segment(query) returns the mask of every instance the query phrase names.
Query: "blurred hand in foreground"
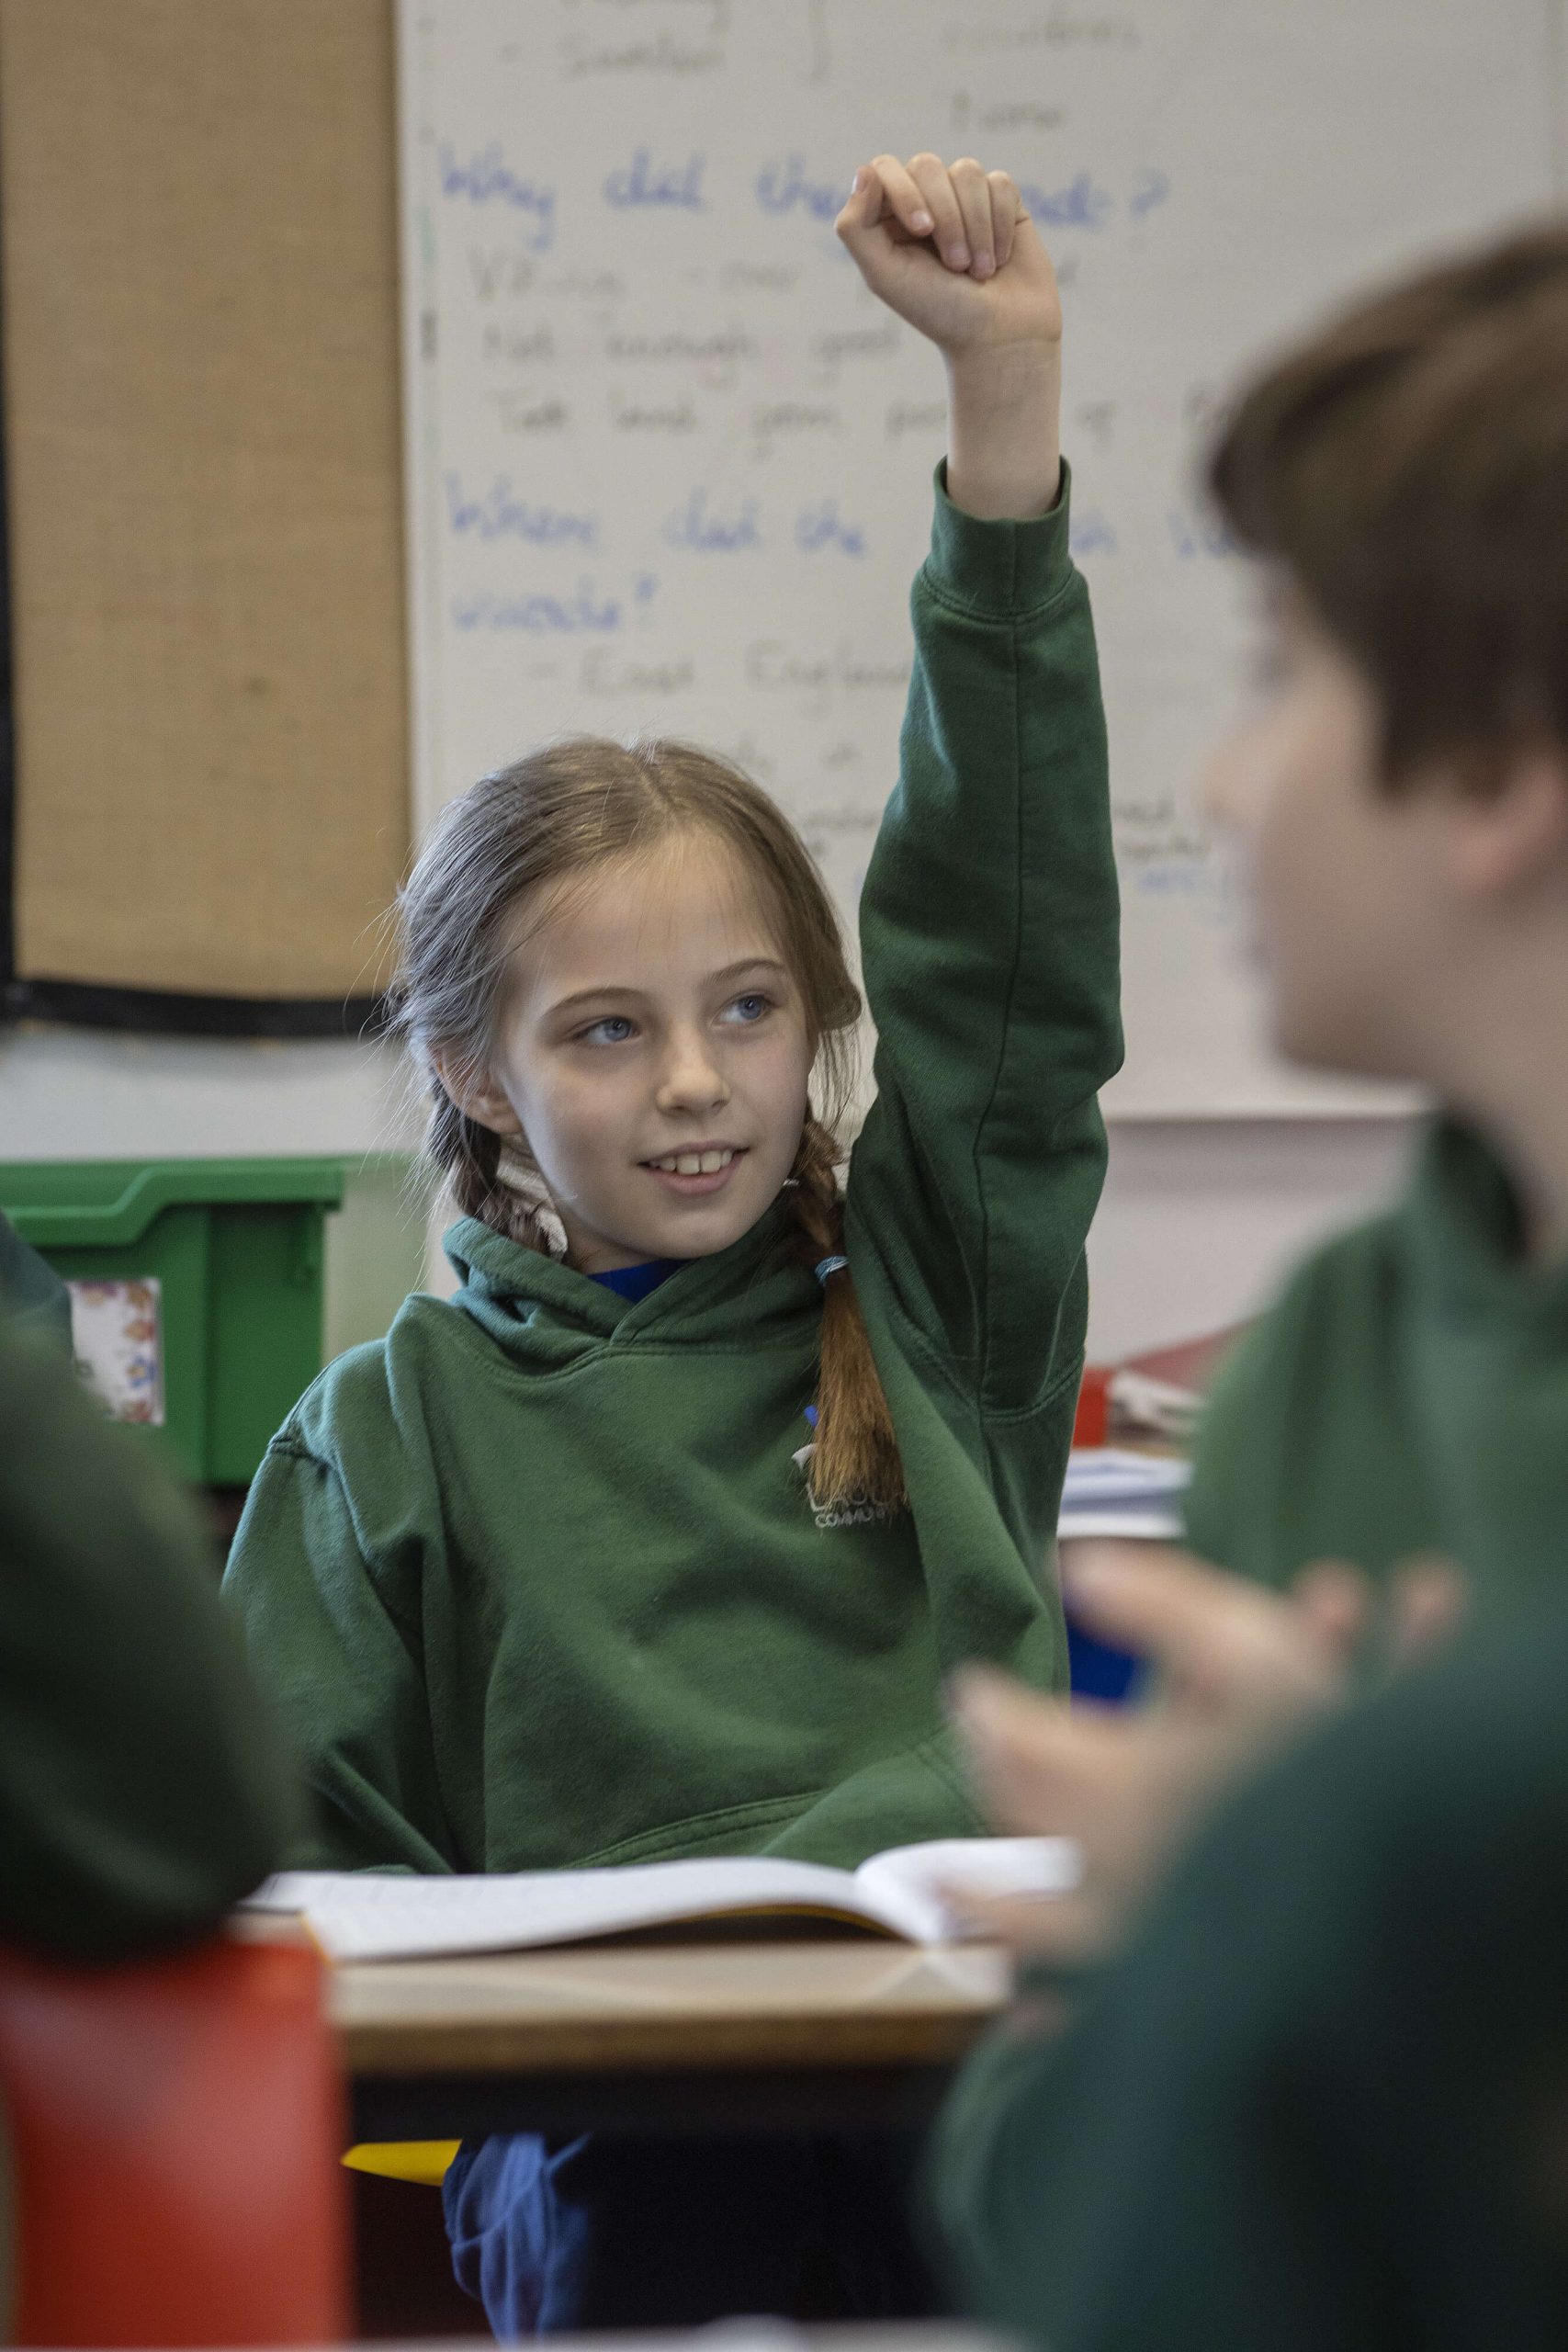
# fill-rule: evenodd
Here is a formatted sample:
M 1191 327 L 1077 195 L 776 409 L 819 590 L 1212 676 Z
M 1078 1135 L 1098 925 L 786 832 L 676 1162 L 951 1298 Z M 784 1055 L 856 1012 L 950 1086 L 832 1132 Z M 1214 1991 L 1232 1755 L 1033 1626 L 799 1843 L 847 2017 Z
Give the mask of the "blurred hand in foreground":
M 1314 1564 L 1282 1596 L 1163 1544 L 1081 1541 L 1063 1548 L 1062 1587 L 1076 1623 L 1099 1638 L 1147 1661 L 1151 1680 L 1143 1702 L 1120 1707 L 1044 1698 L 991 1668 L 969 1667 L 954 1679 L 952 1710 L 983 1811 L 1001 1834 L 1072 1836 L 1083 1850 L 1083 1880 L 1075 1894 L 1048 1900 L 984 1897 L 947 1889 L 951 1909 L 972 1930 L 1009 1943 L 1019 1956 L 1072 1971 L 1104 1958 L 1123 1939 L 1136 1913 L 1202 1815 L 1233 1785 L 1349 1695 L 1351 1659 L 1370 1644 L 1381 1644 L 1389 1671 L 1397 1671 L 1441 1642 L 1464 1611 L 1460 1573 L 1443 1560 L 1416 1559 L 1394 1574 L 1381 1606 L 1365 1577 L 1339 1562 Z

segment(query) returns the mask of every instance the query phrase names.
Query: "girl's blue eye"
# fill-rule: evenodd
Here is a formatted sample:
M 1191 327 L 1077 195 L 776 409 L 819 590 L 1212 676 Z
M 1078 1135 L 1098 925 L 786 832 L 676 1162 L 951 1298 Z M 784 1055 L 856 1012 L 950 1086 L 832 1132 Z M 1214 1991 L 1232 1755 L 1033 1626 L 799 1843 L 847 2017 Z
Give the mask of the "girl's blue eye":
M 744 1025 L 750 1025 L 761 1020 L 771 1008 L 771 1001 L 763 995 L 752 993 L 737 998 L 727 1009 L 728 1014 Z
M 633 1033 L 633 1023 L 626 1016 L 606 1016 L 579 1032 L 580 1042 L 612 1044 L 625 1042 Z

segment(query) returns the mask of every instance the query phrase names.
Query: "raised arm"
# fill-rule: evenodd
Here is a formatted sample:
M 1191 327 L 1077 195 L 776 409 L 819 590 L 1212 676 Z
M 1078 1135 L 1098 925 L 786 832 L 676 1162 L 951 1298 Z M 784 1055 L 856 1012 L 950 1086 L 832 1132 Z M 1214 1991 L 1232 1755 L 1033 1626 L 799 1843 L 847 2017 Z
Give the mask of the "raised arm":
M 861 905 L 866 987 L 878 1031 L 875 1102 L 855 1151 L 848 1202 L 851 1258 L 869 1308 L 880 1295 L 907 1345 L 919 1343 L 993 1414 L 1024 1412 L 1077 1375 L 1085 1320 L 1084 1241 L 1102 1182 L 1105 1143 L 1096 1096 L 1119 1064 L 1118 920 L 1102 708 L 1087 592 L 1067 554 L 1067 481 L 1058 447 L 1062 318 L 1050 259 L 1007 175 L 919 156 L 906 167 L 886 157 L 859 174 L 839 231 L 874 291 L 940 347 L 950 379 L 950 455 L 929 558 L 912 594 L 915 662 L 897 788 L 886 812 Z

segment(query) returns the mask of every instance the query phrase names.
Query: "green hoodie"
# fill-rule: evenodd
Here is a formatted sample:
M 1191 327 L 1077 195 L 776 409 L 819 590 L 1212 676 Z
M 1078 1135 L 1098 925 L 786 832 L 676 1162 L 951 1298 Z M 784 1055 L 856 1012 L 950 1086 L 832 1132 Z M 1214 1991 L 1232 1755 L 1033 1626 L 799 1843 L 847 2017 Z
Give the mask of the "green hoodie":
M 1443 1120 L 1425 1134 L 1406 1194 L 1388 1212 L 1315 1252 L 1225 1368 L 1204 1420 L 1187 1510 L 1189 1538 L 1204 1556 L 1279 1587 L 1315 1558 L 1348 1559 L 1377 1577 L 1414 1554 L 1440 1552 L 1468 1572 L 1479 1612 L 1504 1611 L 1562 1581 L 1568 1562 L 1568 1262 L 1541 1267 L 1522 1258 L 1517 1199 L 1499 1161 L 1472 1132 Z
M 234 1630 L 219 1606 L 204 1530 L 152 1453 L 89 1402 L 47 1325 L 20 1322 L 0 1310 L 0 1941 L 72 1962 L 100 1963 L 172 1946 L 206 1932 L 276 1864 L 300 1820 L 298 1793 L 274 1716 L 256 1695 Z
M 1326 1727 L 1232 1798 L 1200 1837 L 1133 1939 L 1056 2039 L 995 2037 L 976 2058 L 945 2124 L 938 2196 L 964 2308 L 1047 2352 L 1459 2352 L 1562 2346 L 1568 2338 L 1568 2234 L 1562 2226 L 1563 1986 L 1568 1949 L 1568 1592 L 1562 1587 L 1508 1623 Z
M 1471 1581 L 1473 1620 L 1524 1620 L 1564 1592 L 1568 1567 L 1568 1262 L 1540 1267 L 1523 1259 L 1517 1198 L 1499 1160 L 1472 1132 L 1440 1120 L 1424 1136 L 1407 1192 L 1390 1210 L 1317 1250 L 1227 1364 L 1204 1419 L 1187 1511 L 1189 1539 L 1204 1556 L 1280 1588 L 1314 1559 L 1347 1559 L 1380 1579 L 1403 1560 L 1435 1551 L 1460 1564 Z M 1182 2055 L 1206 1977 L 1168 1934 L 1139 1946 L 1122 1974 L 1144 1984 L 1145 2015 L 1109 2010 L 1110 2025 L 1058 2068 L 1041 2043 L 997 2039 L 968 2066 L 951 2100 L 940 2145 L 940 2197 L 951 2218 L 953 2256 L 987 2315 L 1063 2347 L 1142 2344 L 1133 2303 L 1122 2303 L 1127 2246 L 1145 2226 L 1152 2261 L 1172 2264 L 1181 2229 L 1149 2221 L 1161 2197 L 1204 2180 L 1215 2117 L 1238 2133 L 1243 2113 L 1229 2069 L 1245 2041 L 1255 2100 L 1266 2086 L 1258 2025 L 1235 2022 L 1248 2002 L 1273 2033 L 1312 1989 L 1332 1982 L 1326 1952 L 1371 1917 L 1360 1895 L 1330 1912 L 1319 1940 L 1284 1935 L 1265 1962 L 1269 1918 L 1304 1917 L 1324 1891 L 1313 1875 L 1286 1912 L 1274 1887 L 1255 1921 L 1191 1906 L 1190 1943 L 1206 1939 L 1228 1968 L 1237 1932 L 1259 1939 L 1248 1970 L 1213 1979 L 1246 1999 L 1224 2027 L 1214 2001 L 1188 2066 Z M 1232 2340 L 1200 2298 L 1145 2338 L 1172 2346 Z M 1350 1886 L 1363 1826 L 1340 1792 L 1341 1813 L 1323 1826 L 1326 1851 Z M 1163 2033 L 1157 2064 L 1089 2076 L 1122 2033 Z M 1536 1721 L 1514 1725 L 1520 1758 L 1553 1731 L 1543 1675 L 1525 1677 Z M 1194 2165 L 1179 2162 L 1156 2179 L 1156 2135 L 1176 2127 L 1193 2135 Z M 1511 1719 L 1494 1688 L 1495 1723 L 1449 1725 L 1503 1753 Z M 1104 2324 L 1080 2324 L 1075 2301 L 1080 2277 L 1104 2297 Z M 1043 2223 L 1067 2198 L 1079 2212 L 1081 2245 Z M 1461 1743 L 1452 1774 L 1464 1795 L 1479 1765 Z M 1553 1673 L 1568 1639 L 1561 1600 L 1550 1637 Z M 1115 2096 L 1118 2121 L 1100 2131 L 1094 2104 Z M 1458 1860 L 1472 1870 L 1485 1843 L 1480 1827 Z M 1255 2228 L 1253 2209 L 1236 2207 L 1238 2237 Z M 1432 1806 L 1429 1830 L 1459 1813 Z M 1235 2341 L 1276 2342 L 1257 2325 Z M 1178 2076 L 1186 2108 L 1166 2109 Z M 1214 2207 L 1201 2221 L 1216 2244 Z
M 468 1220 L 447 1237 L 463 1287 L 454 1302 L 411 1297 L 385 1341 L 350 1352 L 325 1372 L 276 1438 L 253 1489 L 227 1577 L 257 1666 L 288 1710 L 321 1807 L 320 1861 L 434 1871 L 537 1868 L 762 1850 L 850 1865 L 883 1846 L 976 1826 L 942 1728 L 942 1678 L 967 1657 L 998 1659 L 1040 1687 L 1065 1681 L 1065 1641 L 1048 1559 L 1080 1371 L 1086 1306 L 1083 1243 L 1103 1177 L 1104 1138 L 1095 1096 L 1118 1062 L 1116 905 L 1100 699 L 1086 592 L 1068 558 L 1066 495 L 1038 523 L 977 523 L 939 492 L 932 552 L 914 588 L 915 662 L 900 766 L 862 899 L 865 977 L 878 1031 L 876 1101 L 852 1154 L 847 1250 L 903 1454 L 909 1511 L 813 1510 L 802 1464 L 820 1329 L 820 1286 L 792 1255 L 779 1205 L 728 1250 L 690 1263 L 637 1303 Z
M 256 1698 L 235 1633 L 219 1608 L 202 1529 L 153 1456 L 87 1400 L 71 1369 L 66 1292 L 0 1219 L 0 1286 L 17 1309 L 0 1300 L 0 1942 L 72 1966 L 134 1960 L 197 1939 L 277 1863 L 301 1814 L 276 1724 Z M 0 2344 L 10 2344 L 14 2260 L 6 2119 L 0 2094 Z M 19 2008 L 7 2024 L 26 2032 Z

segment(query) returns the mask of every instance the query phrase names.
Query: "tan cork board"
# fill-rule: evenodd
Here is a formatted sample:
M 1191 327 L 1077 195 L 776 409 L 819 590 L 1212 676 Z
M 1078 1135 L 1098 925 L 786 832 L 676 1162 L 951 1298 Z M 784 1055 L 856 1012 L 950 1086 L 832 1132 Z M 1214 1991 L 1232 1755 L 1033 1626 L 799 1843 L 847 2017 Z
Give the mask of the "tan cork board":
M 393 30 L 390 0 L 0 0 L 0 225 L 15 693 L 14 956 L 18 980 L 253 1001 L 363 1000 L 379 980 L 378 923 L 404 866 L 410 829 L 399 394 Z

